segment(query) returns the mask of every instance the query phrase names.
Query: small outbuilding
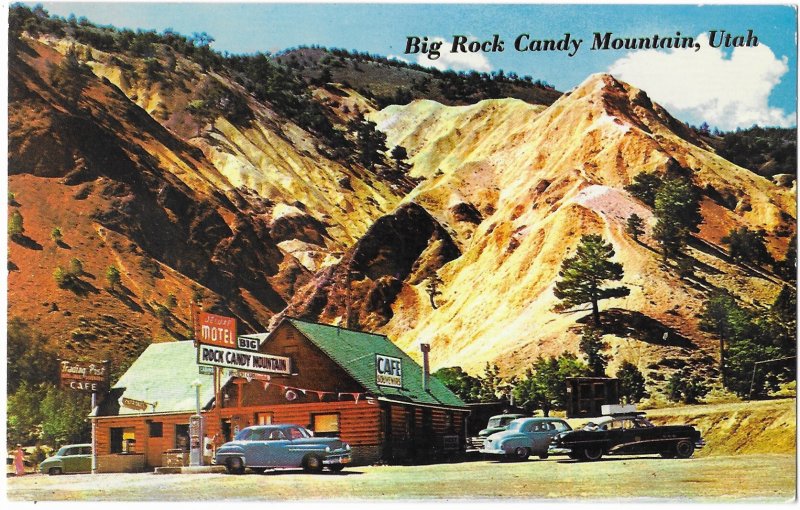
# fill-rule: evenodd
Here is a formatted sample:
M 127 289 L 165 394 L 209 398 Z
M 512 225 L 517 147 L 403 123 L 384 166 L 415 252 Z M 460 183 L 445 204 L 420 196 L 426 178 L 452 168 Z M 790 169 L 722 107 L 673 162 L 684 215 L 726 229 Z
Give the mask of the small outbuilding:
M 96 415 L 98 466 L 119 464 L 119 459 L 140 458 L 136 464 L 148 469 L 164 465 L 187 462 L 190 436 L 189 423 L 198 402 L 205 419 L 206 454 L 210 457 L 214 447 L 230 440 L 240 429 L 254 424 L 291 423 L 305 426 L 318 435 L 337 435 L 352 445 L 355 464 L 367 464 L 382 460 L 393 462 L 416 462 L 425 461 L 464 450 L 468 409 L 460 399 L 383 335 L 363 332 L 286 317 L 269 334 L 245 335 L 258 341 L 258 352 L 290 359 L 289 368 L 281 367 L 281 373 L 253 373 L 198 365 L 197 345 L 190 341 L 151 344 L 104 397 Z
M 599 377 L 576 377 L 566 378 L 567 404 L 567 418 L 593 417 L 602 416 L 602 405 L 619 404 L 619 380 L 615 378 Z

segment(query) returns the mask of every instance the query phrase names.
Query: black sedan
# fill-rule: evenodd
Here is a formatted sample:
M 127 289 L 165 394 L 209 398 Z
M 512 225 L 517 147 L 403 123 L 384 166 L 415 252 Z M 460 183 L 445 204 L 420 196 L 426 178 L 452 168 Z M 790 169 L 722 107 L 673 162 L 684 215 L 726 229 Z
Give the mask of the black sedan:
M 635 454 L 658 454 L 666 458 L 688 458 L 692 456 L 696 448 L 702 448 L 705 444 L 699 432 L 691 425 L 663 426 L 655 426 L 644 417 L 643 413 L 604 416 L 590 422 L 582 429 L 560 433 L 553 438 L 548 450 L 549 455 L 567 454 L 572 459 L 594 461 L 598 460 L 604 455 Z

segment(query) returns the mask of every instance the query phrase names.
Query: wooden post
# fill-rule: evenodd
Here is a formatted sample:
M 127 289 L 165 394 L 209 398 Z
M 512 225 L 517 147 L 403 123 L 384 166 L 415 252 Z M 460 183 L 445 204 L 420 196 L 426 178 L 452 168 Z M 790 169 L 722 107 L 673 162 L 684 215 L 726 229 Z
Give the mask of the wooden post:
M 91 445 L 92 449 L 91 468 L 91 474 L 97 474 L 97 443 L 96 436 L 97 438 L 96 429 L 96 404 L 97 400 L 96 396 L 96 392 L 91 393 L 91 406 L 93 417 L 92 415 L 91 430 Z

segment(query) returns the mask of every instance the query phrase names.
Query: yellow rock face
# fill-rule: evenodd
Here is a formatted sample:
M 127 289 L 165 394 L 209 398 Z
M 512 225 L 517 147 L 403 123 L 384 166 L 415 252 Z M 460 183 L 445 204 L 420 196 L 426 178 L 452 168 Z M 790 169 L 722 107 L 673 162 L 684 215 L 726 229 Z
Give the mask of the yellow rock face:
M 579 335 L 576 320 L 589 314 L 587 309 L 555 313 L 553 289 L 562 260 L 571 256 L 582 234 L 598 233 L 612 243 L 625 271 L 623 283 L 631 289 L 630 297 L 601 301 L 601 310 L 618 309 L 627 317 L 643 315 L 669 331 L 661 345 L 620 334 L 606 335 L 613 357 L 610 374 L 625 358 L 641 366 L 667 355 L 714 354 L 715 341 L 697 329 L 704 289 L 678 278 L 676 271 L 664 267 L 655 251 L 658 245 L 648 236 L 655 222 L 649 209 L 622 189 L 640 172 L 663 172 L 670 163 L 690 170 L 694 184 L 747 202 L 747 206 L 730 211 L 704 197 L 700 238 L 715 246 L 733 226 L 744 225 L 773 232 L 781 226 L 794 229 L 795 190 L 783 188 L 717 156 L 643 92 L 606 75 L 594 75 L 546 109 L 510 99 L 488 100 L 471 106 L 449 107 L 429 101 L 416 101 L 406 106 L 391 106 L 370 116 L 388 136 L 387 146 L 405 145 L 414 166 L 412 175 L 427 177 L 405 200 L 418 202 L 451 231 L 464 254 L 438 271 L 444 282 L 438 308 L 433 311 L 422 284 L 404 289 L 393 307 L 395 315 L 383 330 L 411 354 L 421 341 L 431 342 L 434 368 L 458 365 L 478 373 L 488 360 L 497 362 L 506 372 L 521 373 L 537 355 L 556 355 L 565 350 L 576 352 Z M 749 276 L 710 251 L 690 248 L 688 253 L 706 268 L 697 270 L 710 285 L 729 289 L 747 301 L 770 302 L 779 290 L 778 279 Z M 634 212 L 645 220 L 647 233 L 638 244 L 625 233 L 625 221 Z M 781 258 L 789 238 L 770 235 L 770 248 Z M 458 210 L 475 209 L 481 216 L 466 222 Z

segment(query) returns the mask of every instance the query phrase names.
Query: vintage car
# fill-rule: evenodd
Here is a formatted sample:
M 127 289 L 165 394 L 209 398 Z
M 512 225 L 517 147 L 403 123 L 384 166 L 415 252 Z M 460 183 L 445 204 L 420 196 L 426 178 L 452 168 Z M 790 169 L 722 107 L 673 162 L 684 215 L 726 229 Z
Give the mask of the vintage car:
M 92 448 L 91 444 L 75 444 L 61 447 L 54 456 L 48 458 L 39 464 L 39 471 L 44 474 L 55 475 L 74 473 L 86 473 L 91 472 L 92 456 Z
M 516 419 L 525 417 L 521 414 L 503 414 L 501 415 L 493 416 L 488 420 L 487 427 L 478 432 L 478 437 L 487 437 L 495 433 L 506 430 L 509 424 Z
M 506 430 L 490 435 L 484 443 L 484 448 L 480 451 L 485 454 L 500 455 L 506 458 L 512 458 L 525 461 L 530 455 L 536 455 L 545 460 L 548 456 L 548 449 L 551 439 L 558 434 L 572 429 L 563 419 L 544 417 L 536 418 L 520 418 L 512 421 Z
M 554 437 L 548 450 L 550 454 L 566 454 L 572 459 L 594 461 L 598 460 L 604 455 L 631 454 L 659 454 L 665 458 L 688 458 L 692 456 L 696 448 L 702 448 L 705 444 L 699 431 L 689 425 L 655 426 L 645 418 L 644 413 L 637 412 L 627 414 L 604 416 L 587 423 L 582 429 L 561 433 Z
M 313 433 L 299 425 L 269 425 L 253 426 L 242 429 L 235 437 L 233 441 L 224 444 L 217 449 L 214 460 L 214 464 L 225 466 L 229 474 L 241 474 L 248 468 L 255 472 L 263 472 L 269 468 L 291 468 L 302 467 L 306 472 L 319 473 L 325 467 L 334 472 L 341 471 L 345 465 L 351 462 L 351 446 L 335 437 L 314 437 Z

